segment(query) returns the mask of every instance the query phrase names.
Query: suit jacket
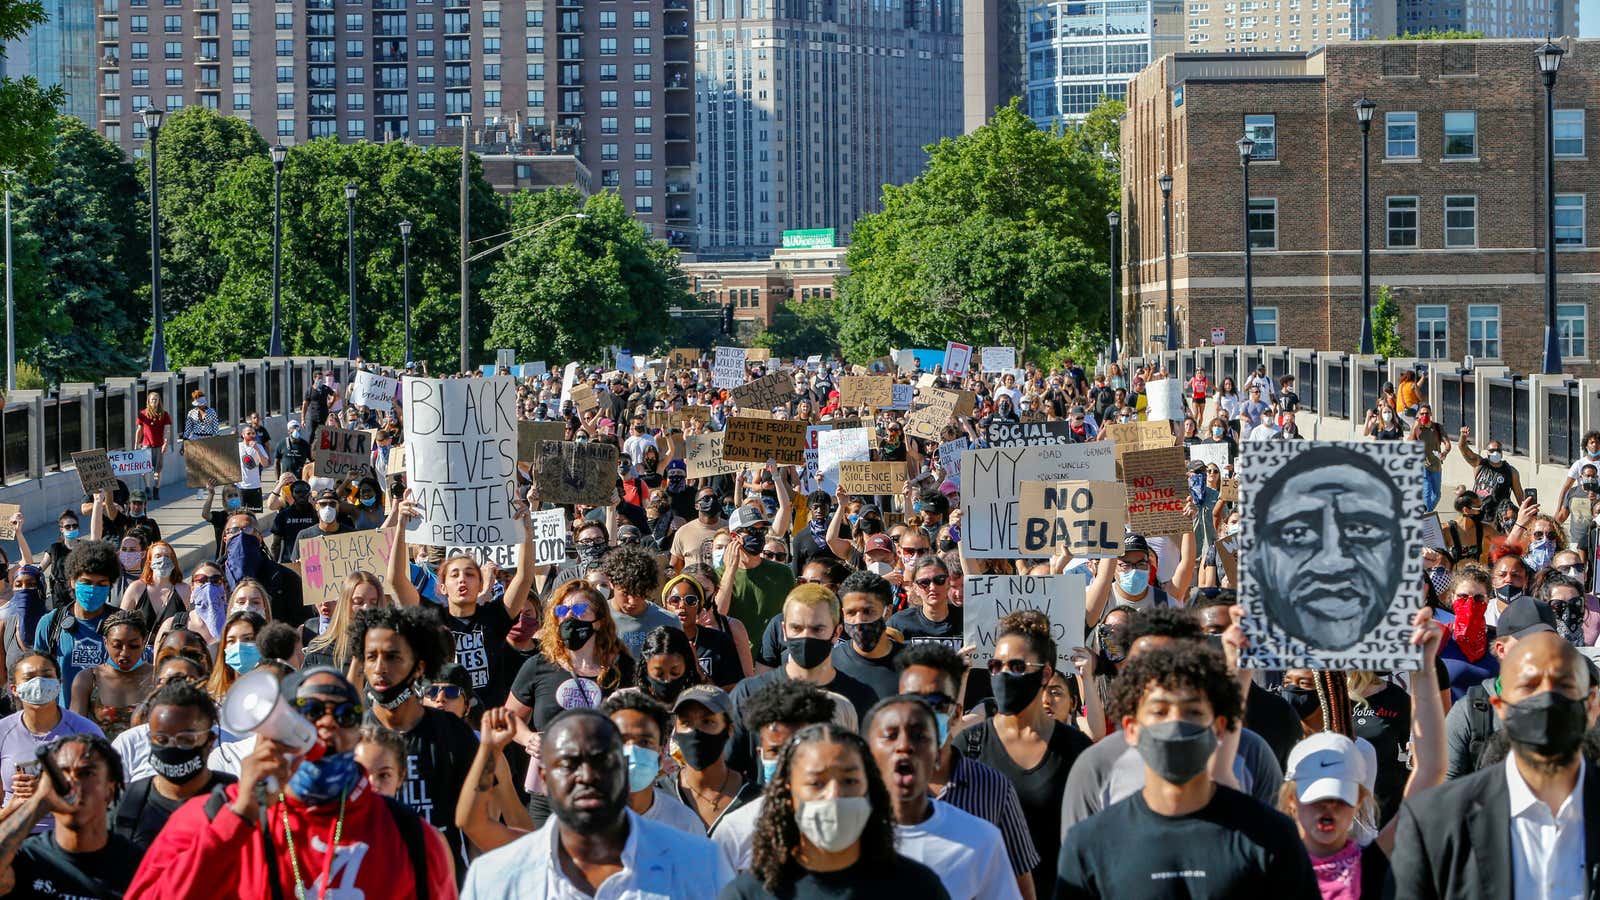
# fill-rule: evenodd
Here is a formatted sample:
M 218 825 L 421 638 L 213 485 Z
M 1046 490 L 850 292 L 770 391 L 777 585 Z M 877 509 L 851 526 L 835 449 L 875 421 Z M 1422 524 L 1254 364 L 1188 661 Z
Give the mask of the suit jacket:
M 1409 900 L 1510 900 L 1513 896 L 1513 858 L 1508 786 L 1503 764 L 1497 764 L 1406 799 L 1399 812 L 1392 863 L 1397 896 Z M 1600 896 L 1600 774 L 1591 760 L 1582 785 L 1585 829 L 1585 868 L 1588 883 L 1585 896 L 1592 900 Z

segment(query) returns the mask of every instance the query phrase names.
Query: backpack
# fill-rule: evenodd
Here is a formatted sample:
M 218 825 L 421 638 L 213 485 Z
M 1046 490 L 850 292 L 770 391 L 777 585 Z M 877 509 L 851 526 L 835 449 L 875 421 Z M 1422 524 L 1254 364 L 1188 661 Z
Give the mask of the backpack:
M 70 551 L 62 541 L 56 541 L 47 549 L 52 563 L 45 575 L 45 588 L 51 609 L 62 607 L 72 603 L 73 592 L 66 574 L 66 559 Z
M 1469 741 L 1468 760 L 1471 768 L 1461 774 L 1469 774 L 1479 768 L 1482 754 L 1493 732 L 1494 715 L 1489 700 L 1488 692 L 1480 682 L 1469 687 L 1463 698 L 1468 705 L 1466 718 Z

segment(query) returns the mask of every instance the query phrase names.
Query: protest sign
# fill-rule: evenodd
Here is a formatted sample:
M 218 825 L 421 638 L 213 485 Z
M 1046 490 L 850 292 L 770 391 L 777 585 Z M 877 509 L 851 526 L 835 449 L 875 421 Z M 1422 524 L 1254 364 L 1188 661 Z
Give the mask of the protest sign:
M 1421 538 L 1425 547 L 1438 549 L 1442 549 L 1446 547 L 1440 523 L 1440 515 L 1437 510 L 1422 515 L 1422 534 Z
M 1182 513 L 1189 498 L 1186 466 L 1182 447 L 1166 447 L 1134 451 L 1124 455 L 1122 463 L 1122 481 L 1126 485 L 1128 525 L 1134 533 L 1149 537 L 1180 535 L 1193 529 L 1193 522 Z
M 872 428 L 845 428 L 837 426 L 816 436 L 818 448 L 818 487 L 831 495 L 839 488 L 840 463 L 847 460 L 869 461 L 872 442 Z
M 1015 558 L 1020 556 L 1018 533 L 1020 484 L 1025 481 L 1115 481 L 1114 448 L 1104 441 L 1080 444 L 966 450 L 961 457 L 963 515 L 962 526 L 962 543 L 964 555 L 969 558 Z
M 210 487 L 240 481 L 241 473 L 237 435 L 223 434 L 210 437 L 187 440 L 182 444 L 186 473 L 186 484 L 190 487 Z
M 1012 347 L 983 347 L 980 354 L 981 370 L 985 373 L 997 373 L 1016 367 L 1016 350 Z
M 905 434 L 933 442 L 943 440 L 943 429 L 952 419 L 971 415 L 975 405 L 975 393 L 922 387 L 921 396 L 926 405 L 913 410 L 905 421 Z
M 388 575 L 392 544 L 392 531 L 370 529 L 339 534 L 320 533 L 315 537 L 303 537 L 296 543 L 301 579 L 304 605 L 315 607 L 320 604 L 340 599 L 346 577 L 354 571 L 364 571 L 382 578 L 386 594 L 390 589 Z
M 133 450 L 114 451 L 107 454 L 113 473 L 117 478 L 153 474 L 154 470 L 152 454 L 154 448 L 142 448 Z
M 671 426 L 671 412 L 667 410 L 647 410 L 645 413 L 645 420 L 647 428 L 654 430 L 665 430 Z
M 1201 443 L 1189 445 L 1185 448 L 1191 461 L 1196 461 L 1204 463 L 1208 466 L 1215 466 L 1219 471 L 1226 471 L 1229 464 L 1230 445 L 1224 441 L 1215 443 Z
M 727 421 L 724 434 L 723 457 L 725 461 L 765 462 L 771 459 L 782 465 L 803 465 L 807 425 L 804 421 L 770 420 L 735 417 Z
M 20 504 L 0 503 L 0 539 L 9 540 L 15 540 L 17 536 L 16 528 L 12 526 L 11 520 L 21 512 Z
M 708 432 L 686 437 L 685 478 L 704 478 L 737 473 L 742 467 L 727 463 L 722 459 L 724 432 Z
M 1152 421 L 1182 421 L 1185 417 L 1184 406 L 1180 381 L 1174 377 L 1146 382 L 1145 391 L 1147 399 L 1148 419 Z
M 671 351 L 669 365 L 671 369 L 689 369 L 697 366 L 701 355 L 699 350 L 694 348 L 676 348 Z
M 959 491 L 961 484 L 961 453 L 970 448 L 970 438 L 963 437 L 942 443 L 937 448 L 939 467 L 944 471 L 946 479 L 954 484 Z
M 598 408 L 600 404 L 598 392 L 591 385 L 581 384 L 574 387 L 571 393 L 571 400 L 577 413 L 581 415 Z
M 1239 458 L 1243 519 L 1239 537 L 1239 601 L 1246 611 L 1242 625 L 1250 642 L 1239 660 L 1244 667 L 1280 670 L 1290 668 L 1397 671 L 1418 669 L 1423 649 L 1410 643 L 1412 614 L 1422 606 L 1423 455 L 1421 442 L 1394 441 L 1344 442 L 1246 442 Z
M 1057 659 L 1050 661 L 1059 672 L 1072 672 L 1071 651 L 1084 644 L 1086 595 L 1086 583 L 1080 575 L 1075 573 L 1038 576 L 995 575 L 966 576 L 963 583 L 963 641 L 975 649 L 969 664 L 976 668 L 985 668 L 994 654 L 999 621 L 1012 612 L 1036 610 L 1048 619 L 1057 650 Z
M 1163 421 L 1145 422 L 1109 423 L 1102 427 L 1103 438 L 1115 442 L 1115 457 L 1120 476 L 1124 456 L 1130 451 L 1177 446 L 1181 443 L 1172 433 L 1170 423 Z
M 521 544 L 513 545 L 463 545 L 447 547 L 444 554 L 447 559 L 456 556 L 469 556 L 481 565 L 492 563 L 498 568 L 503 569 L 519 568 L 523 558 Z
M 743 348 L 724 347 L 716 346 L 712 373 L 713 377 L 712 382 L 716 388 L 731 389 L 743 384 L 745 380 L 746 352 Z
M 681 427 L 690 420 L 700 421 L 702 424 L 709 423 L 711 416 L 711 407 L 702 405 L 689 405 L 671 411 L 669 418 L 670 424 Z
M 565 509 L 558 508 L 531 512 L 531 519 L 534 539 L 535 557 L 534 564 L 539 566 L 558 565 L 565 561 L 567 540 L 567 514 Z
M 893 384 L 891 403 L 885 408 L 901 411 L 909 411 L 915 395 L 916 386 L 908 384 Z
M 1120 557 L 1126 522 L 1127 493 L 1121 481 L 1063 481 L 1059 482 L 1025 481 L 1020 484 L 1019 498 L 1020 502 L 1019 552 L 1026 557 L 1053 556 L 1061 546 L 1067 546 L 1074 557 L 1111 558 Z
M 76 468 L 80 483 L 85 494 L 94 494 L 104 490 L 113 492 L 117 487 L 117 479 L 113 473 L 107 452 L 103 449 L 91 449 L 91 450 L 72 452 L 71 457 Z
M 820 354 L 814 354 L 807 357 L 805 365 L 807 369 L 815 370 L 820 369 L 822 364 L 822 359 Z
M 1227 586 L 1237 589 L 1239 582 L 1238 577 L 1238 555 L 1237 536 L 1226 538 L 1219 538 L 1215 544 L 1216 554 L 1227 578 Z
M 503 376 L 483 379 L 404 379 L 403 417 L 407 484 L 421 514 L 407 524 L 407 541 L 430 546 L 515 544 L 521 527 L 513 517 L 516 488 L 518 441 L 515 379 Z M 543 443 L 535 455 L 542 464 Z M 615 483 L 614 467 L 607 487 Z
M 382 411 L 392 411 L 399 384 L 397 379 L 389 378 L 365 371 L 360 371 L 355 374 L 350 402 L 357 406 Z
M 542 501 L 597 506 L 610 505 L 618 480 L 618 448 L 610 444 L 542 441 L 533 464 L 533 479 Z
M 360 475 L 370 468 L 373 440 L 371 431 L 359 429 L 348 429 L 325 426 L 317 430 L 312 455 L 315 476 L 341 478 Z
M 547 362 L 541 360 L 522 364 L 518 372 L 518 376 L 524 379 L 542 379 L 548 372 Z
M 405 471 L 405 464 L 406 448 L 404 444 L 391 446 L 385 471 L 385 475 L 403 475 Z
M 565 437 L 566 427 L 564 422 L 559 420 L 542 421 L 520 420 L 517 424 L 517 460 L 522 461 L 532 461 L 536 456 L 541 441 L 562 441 Z
M 746 363 L 767 362 L 771 360 L 771 352 L 770 348 L 757 347 L 746 349 Z
M 741 384 L 732 389 L 731 398 L 741 409 L 749 409 L 770 412 L 772 408 L 787 405 L 794 397 L 794 387 L 793 376 L 784 370 L 770 373 L 749 383 Z
M 635 370 L 633 355 L 630 350 L 622 349 L 616 349 L 614 353 L 615 368 L 620 372 L 628 374 L 633 374 Z
M 1226 478 L 1221 481 L 1219 492 L 1219 502 L 1238 502 L 1239 498 L 1239 484 L 1237 478 Z
M 947 342 L 942 367 L 942 371 L 946 377 L 965 377 L 970 366 L 972 347 L 963 343 L 953 342 Z
M 579 379 L 580 364 L 574 361 L 567 364 L 563 369 L 562 388 L 560 398 L 562 405 L 571 400 L 571 394 Z
M 839 485 L 847 494 L 872 495 L 899 495 L 905 479 L 905 462 L 879 462 L 844 460 L 839 463 Z
M 991 447 L 1030 446 L 1071 443 L 1070 435 L 1071 425 L 1065 421 L 1015 422 L 993 418 L 986 428 L 986 437 Z
M 741 409 L 728 418 L 742 418 L 768 420 L 775 418 L 773 413 L 764 409 L 759 409 L 752 408 L 748 409 Z
M 891 375 L 873 375 L 871 376 L 848 376 L 838 379 L 839 405 L 843 408 L 868 409 L 890 406 L 894 401 L 893 390 L 894 384 Z

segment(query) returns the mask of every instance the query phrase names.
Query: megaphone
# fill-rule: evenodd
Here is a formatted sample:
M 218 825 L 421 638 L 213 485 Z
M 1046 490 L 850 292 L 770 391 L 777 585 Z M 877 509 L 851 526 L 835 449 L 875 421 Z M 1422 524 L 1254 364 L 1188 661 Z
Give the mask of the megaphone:
M 272 671 L 258 668 L 237 680 L 226 695 L 219 717 L 221 728 L 233 734 L 251 733 L 269 739 L 289 749 L 293 756 L 313 760 L 321 756 L 323 748 L 314 725 L 289 706 L 282 696 L 280 682 Z

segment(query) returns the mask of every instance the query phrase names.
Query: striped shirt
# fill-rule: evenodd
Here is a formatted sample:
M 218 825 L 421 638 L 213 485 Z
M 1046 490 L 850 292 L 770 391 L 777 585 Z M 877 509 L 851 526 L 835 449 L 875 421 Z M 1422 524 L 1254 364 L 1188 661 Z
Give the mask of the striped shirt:
M 937 799 L 994 825 L 1000 830 L 1013 872 L 1018 875 L 1029 874 L 1041 859 L 1033 841 L 1015 788 L 1004 775 L 987 765 L 952 751 L 953 763 L 950 778 Z

